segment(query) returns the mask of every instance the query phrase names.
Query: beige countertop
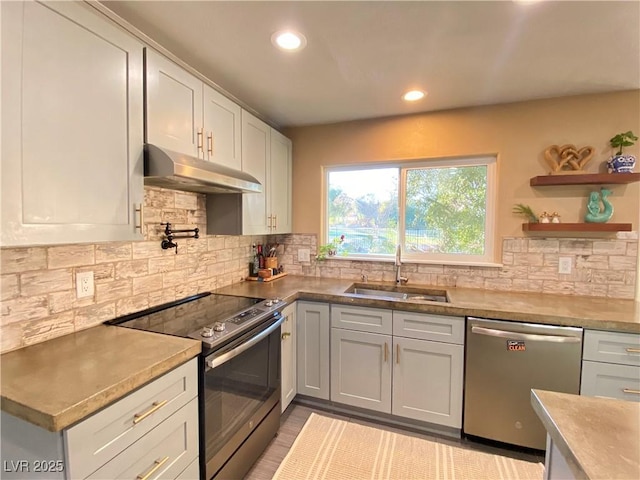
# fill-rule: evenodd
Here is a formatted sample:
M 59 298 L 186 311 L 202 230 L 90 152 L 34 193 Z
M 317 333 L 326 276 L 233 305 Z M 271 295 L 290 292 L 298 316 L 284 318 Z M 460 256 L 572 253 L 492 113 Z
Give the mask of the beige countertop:
M 566 326 L 578 326 L 593 329 L 640 333 L 640 301 L 534 293 L 501 292 L 476 289 L 407 284 L 406 288 L 422 288 L 437 292 L 446 290 L 450 303 L 401 300 L 395 301 L 372 299 L 344 292 L 355 283 L 363 286 L 382 285 L 392 288 L 394 285 L 371 282 L 364 284 L 350 280 L 296 276 L 287 276 L 271 282 L 244 282 L 216 290 L 216 293 L 267 298 L 279 297 L 291 302 L 299 299 L 311 300 L 450 315 L 471 316 Z
M 101 325 L 1 355 L 1 409 L 8 413 L 51 431 L 59 431 L 90 415 L 98 410 L 175 367 L 198 355 L 201 350 L 201 343 L 193 340 L 117 327 Z
M 640 403 L 629 401 L 589 397 L 538 390 L 532 390 L 532 405 L 545 427 L 556 447 L 564 457 L 576 478 L 587 479 L 640 479 Z

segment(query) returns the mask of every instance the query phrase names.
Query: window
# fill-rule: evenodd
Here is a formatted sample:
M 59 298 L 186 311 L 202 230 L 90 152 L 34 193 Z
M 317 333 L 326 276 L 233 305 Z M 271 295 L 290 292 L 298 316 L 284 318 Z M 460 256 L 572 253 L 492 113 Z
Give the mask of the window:
M 398 162 L 366 166 L 332 167 L 326 170 L 327 178 L 326 239 L 327 243 L 344 234 L 344 240 L 339 247 L 339 252 L 350 258 L 389 258 L 395 254 L 396 245 L 402 244 L 403 259 L 410 261 L 430 261 L 446 263 L 490 263 L 494 261 L 493 252 L 495 194 L 496 188 L 496 157 L 437 160 L 418 162 Z

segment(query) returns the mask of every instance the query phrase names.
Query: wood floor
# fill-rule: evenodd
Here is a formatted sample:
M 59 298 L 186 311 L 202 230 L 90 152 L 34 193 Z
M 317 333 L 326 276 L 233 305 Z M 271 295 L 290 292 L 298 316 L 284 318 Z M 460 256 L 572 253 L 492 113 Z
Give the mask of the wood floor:
M 294 403 L 289 406 L 282 416 L 281 425 L 278 436 L 274 438 L 260 458 L 256 462 L 245 478 L 245 480 L 270 480 L 287 454 L 301 429 L 312 412 L 326 416 L 399 433 L 451 445 L 464 447 L 523 460 L 540 462 L 544 463 L 544 456 L 528 454 L 470 442 L 462 440 L 438 437 L 386 426 L 355 418 L 337 414 L 300 405 Z

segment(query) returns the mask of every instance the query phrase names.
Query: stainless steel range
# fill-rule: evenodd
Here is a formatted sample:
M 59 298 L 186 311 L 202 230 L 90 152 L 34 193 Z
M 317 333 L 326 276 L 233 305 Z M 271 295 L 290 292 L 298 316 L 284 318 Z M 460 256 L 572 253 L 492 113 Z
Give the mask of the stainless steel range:
M 200 360 L 199 397 L 200 417 L 200 462 L 201 478 L 208 480 L 212 478 L 242 478 L 278 431 L 280 418 L 280 326 L 283 320 L 281 312 L 286 303 L 278 299 L 261 299 L 212 294 L 198 295 L 106 322 L 109 324 L 196 339 L 203 342 L 203 351 Z

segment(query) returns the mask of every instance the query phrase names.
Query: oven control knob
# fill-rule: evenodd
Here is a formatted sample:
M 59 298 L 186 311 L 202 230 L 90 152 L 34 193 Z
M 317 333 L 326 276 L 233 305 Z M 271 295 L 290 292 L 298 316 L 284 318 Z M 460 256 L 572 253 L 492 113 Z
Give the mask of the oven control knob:
M 209 338 L 214 336 L 214 329 L 211 327 L 204 327 L 202 330 L 201 335 L 202 337 Z
M 272 301 L 274 305 L 280 303 L 281 300 L 279 298 L 275 298 L 273 299 L 272 300 Z
M 214 322 L 212 329 L 217 332 L 221 332 L 225 330 L 226 326 L 224 322 L 216 322 L 215 324 Z
M 273 302 L 272 300 L 269 300 L 265 301 L 265 306 L 268 307 L 269 307 L 273 306 Z

